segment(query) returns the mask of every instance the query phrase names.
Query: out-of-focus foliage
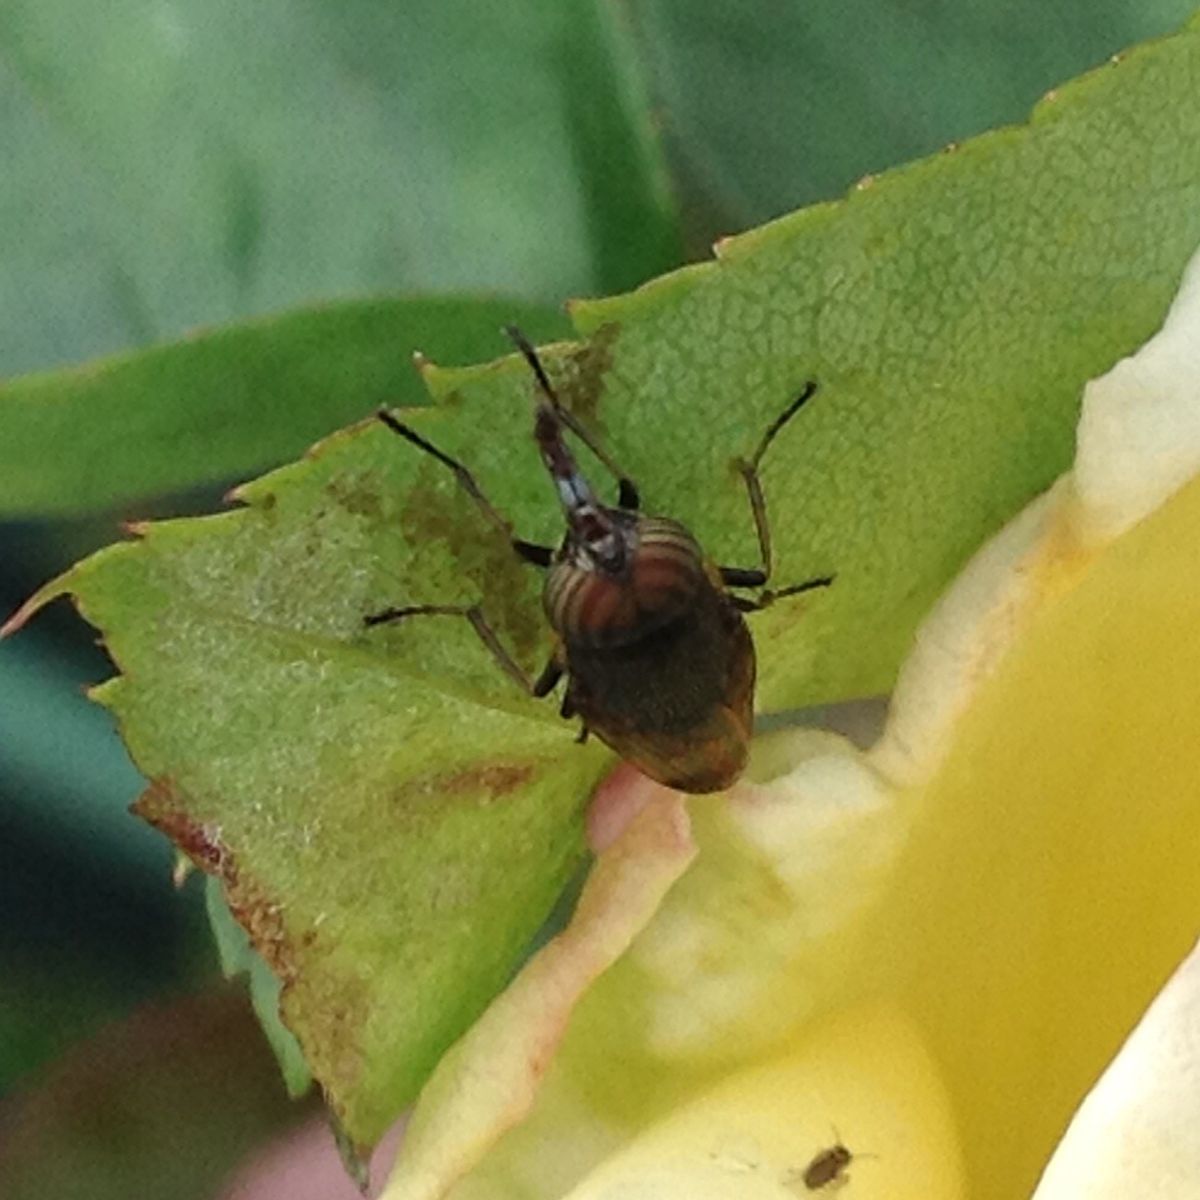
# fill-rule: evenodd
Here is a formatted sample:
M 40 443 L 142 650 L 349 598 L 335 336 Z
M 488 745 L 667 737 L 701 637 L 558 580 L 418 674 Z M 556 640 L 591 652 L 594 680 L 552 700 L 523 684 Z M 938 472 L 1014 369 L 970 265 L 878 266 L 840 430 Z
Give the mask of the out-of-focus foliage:
M 1021 121 L 1046 90 L 1146 38 L 1171 31 L 1194 9 L 1191 0 L 1101 0 L 1047 4 L 1034 0 L 802 0 L 635 0 L 631 7 L 652 79 L 657 110 L 698 253 L 712 237 L 762 222 L 800 206 L 838 194 L 862 176 L 926 154 L 1004 123 Z
M 531 336 L 549 338 L 568 332 L 566 317 L 550 308 L 509 301 L 455 297 L 349 302 L 301 310 L 198 334 L 181 341 L 79 367 L 23 376 L 0 388 L 5 435 L 0 442 L 0 515 L 68 515 L 142 500 L 159 493 L 227 479 L 299 455 L 330 430 L 368 415 L 380 405 L 419 405 L 428 401 L 411 358 L 418 351 L 439 361 L 464 362 L 504 345 L 499 329 L 505 321 L 518 321 Z M 186 395 L 186 407 L 172 400 Z
M 629 287 L 675 262 L 676 233 L 627 29 L 602 0 L 530 0 L 492 7 L 461 0 L 422 5 L 266 0 L 249 8 L 232 0 L 154 3 L 120 0 L 97 6 L 74 0 L 9 0 L 0 16 L 0 92 L 6 184 L 0 191 L 0 225 L 9 232 L 0 298 L 7 371 L 33 369 L 178 334 L 193 326 L 336 296 L 402 290 L 489 290 L 540 301 Z
M 67 1054 L 45 1075 L 40 1089 L 0 1106 L 0 1172 L 6 1200 L 125 1200 L 129 1197 L 169 1197 L 173 1200 L 205 1200 L 240 1158 L 271 1133 L 298 1117 L 278 1084 L 277 1071 L 243 994 L 227 987 L 151 1006 Z

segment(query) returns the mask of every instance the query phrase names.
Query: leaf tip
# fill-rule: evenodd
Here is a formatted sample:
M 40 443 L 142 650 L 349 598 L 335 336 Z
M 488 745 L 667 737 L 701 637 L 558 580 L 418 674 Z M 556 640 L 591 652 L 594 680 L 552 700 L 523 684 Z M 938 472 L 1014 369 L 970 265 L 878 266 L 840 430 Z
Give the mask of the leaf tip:
M 724 258 L 735 239 L 733 235 L 724 235 L 719 237 L 713 242 L 711 247 L 714 257 L 720 260 Z
M 22 604 L 15 611 L 0 627 L 0 640 L 18 632 L 38 612 L 50 602 L 65 592 L 69 572 L 52 580 L 39 589 Z
M 118 675 L 94 685 L 84 685 L 82 689 L 83 693 L 88 700 L 110 710 L 113 706 L 112 694 L 118 690 L 122 682 L 122 677 Z M 97 643 L 103 648 L 103 641 Z
M 16 632 L 21 628 L 32 613 L 28 601 L 13 613 L 0 627 L 0 640 Z
M 369 1156 L 370 1147 L 357 1143 L 347 1131 L 332 1108 L 328 1108 L 328 1114 L 336 1146 L 344 1167 L 355 1185 L 364 1196 L 368 1195 L 371 1185 Z

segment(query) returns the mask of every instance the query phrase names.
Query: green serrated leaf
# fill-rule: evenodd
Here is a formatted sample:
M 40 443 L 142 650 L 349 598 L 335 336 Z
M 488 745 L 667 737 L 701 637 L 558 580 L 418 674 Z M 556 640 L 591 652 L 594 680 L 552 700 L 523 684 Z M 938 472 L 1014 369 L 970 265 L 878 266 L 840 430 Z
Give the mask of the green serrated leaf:
M 518 318 L 546 337 L 568 330 L 567 320 L 552 309 L 502 299 L 446 296 L 339 302 L 196 334 L 185 340 L 69 369 L 24 376 L 0 384 L 0 515 L 13 516 L 72 514 L 249 473 L 298 454 L 330 428 L 364 416 L 380 404 L 422 404 L 426 397 L 411 360 L 416 350 L 452 361 L 470 361 L 502 346 L 500 325 Z
M 283 983 L 282 1012 L 352 1139 L 370 1143 L 411 1096 L 433 1062 L 502 983 L 580 854 L 579 807 L 606 759 L 510 685 L 462 620 L 435 617 L 367 631 L 362 616 L 395 603 L 480 601 L 498 635 L 531 670 L 547 647 L 535 571 L 520 564 L 442 466 L 374 424 L 331 436 L 308 457 L 241 490 L 248 507 L 219 517 L 149 526 L 142 540 L 97 554 L 29 603 L 71 590 L 124 671 L 100 696 L 117 714 L 134 759 L 155 782 L 139 809 L 225 884 L 233 913 Z M 810 209 L 725 244 L 720 262 L 670 276 L 628 296 L 575 306 L 585 342 L 546 351 L 566 403 L 601 432 L 616 458 L 642 485 L 647 508 L 684 518 L 719 561 L 755 565 L 753 526 L 736 465 L 808 377 L 821 391 L 771 447 L 761 472 L 776 546 L 776 585 L 835 571 L 828 592 L 778 604 L 755 621 L 764 704 L 828 700 L 885 687 L 930 599 L 980 541 L 1068 464 L 1080 386 L 1146 337 L 1160 320 L 1200 233 L 1200 24 L 1183 33 L 1058 91 L 1023 129 L 1005 130 L 877 180 L 842 203 Z M 530 378 L 518 360 L 426 374 L 441 403 L 409 415 L 428 437 L 465 461 L 523 538 L 556 541 L 561 521 L 529 435 Z
M 132 756 L 153 784 L 135 807 L 222 884 L 233 914 L 282 984 L 281 1011 L 342 1124 L 360 1146 L 374 1142 L 450 1043 L 505 981 L 582 855 L 581 804 L 606 757 L 575 745 L 569 728 L 522 714 L 519 695 L 504 710 L 478 707 L 396 655 L 361 623 L 394 583 L 391 526 L 404 491 L 393 438 L 376 436 L 378 473 L 356 451 L 363 437 L 332 438 L 310 462 L 256 484 L 252 506 L 220 517 L 151 525 L 142 540 L 101 551 L 60 581 L 78 595 L 82 613 L 106 632 L 106 646 L 124 673 L 94 694 L 115 713 Z

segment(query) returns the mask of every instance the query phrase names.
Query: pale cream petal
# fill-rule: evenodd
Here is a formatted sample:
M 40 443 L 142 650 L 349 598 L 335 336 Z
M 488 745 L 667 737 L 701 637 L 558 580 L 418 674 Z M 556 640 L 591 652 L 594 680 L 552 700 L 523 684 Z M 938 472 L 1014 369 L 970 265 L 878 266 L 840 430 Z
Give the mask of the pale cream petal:
M 383 1196 L 385 1200 L 436 1200 L 473 1166 L 492 1143 L 527 1114 L 579 996 L 617 959 L 658 907 L 665 892 L 690 864 L 695 853 L 681 796 L 661 790 L 659 801 L 641 808 L 597 860 L 580 897 L 572 923 L 531 958 L 505 992 L 495 1000 L 468 1033 L 447 1053 L 422 1093 L 396 1165 Z
M 1200 470 L 1200 257 L 1192 259 L 1162 330 L 1133 355 L 1087 386 L 1079 429 L 1077 458 L 1072 475 L 1080 506 L 1076 515 L 1077 535 L 1089 547 L 1114 539 L 1154 510 Z
M 1178 969 L 1081 1106 L 1034 1194 L 1034 1200 L 1193 1200 L 1200 1195 L 1200 945 Z

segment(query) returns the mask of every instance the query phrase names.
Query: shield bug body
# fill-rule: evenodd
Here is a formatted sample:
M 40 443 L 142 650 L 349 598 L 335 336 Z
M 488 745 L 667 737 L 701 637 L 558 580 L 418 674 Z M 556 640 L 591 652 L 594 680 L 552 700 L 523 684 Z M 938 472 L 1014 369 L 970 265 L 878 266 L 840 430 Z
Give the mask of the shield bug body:
M 640 513 L 639 491 L 559 400 L 534 349 L 517 329 L 506 330 L 534 373 L 538 391 L 533 431 L 544 464 L 556 487 L 567 527 L 558 550 L 514 538 L 509 524 L 489 502 L 468 470 L 384 410 L 377 415 L 391 430 L 444 463 L 523 559 L 547 570 L 542 603 L 557 640 L 552 656 L 538 680 L 530 680 L 498 639 L 478 606 L 420 605 L 392 608 L 365 618 L 369 626 L 421 614 L 465 616 L 501 667 L 533 696 L 546 696 L 564 674 L 568 677 L 561 715 L 583 719 L 582 737 L 593 732 L 622 757 L 659 782 L 685 792 L 710 792 L 729 787 L 744 768 L 752 728 L 755 661 L 753 644 L 743 616 L 780 597 L 830 585 L 828 576 L 753 597 L 736 595 L 730 588 L 764 588 L 772 571 L 769 531 L 757 468 L 772 439 L 817 389 L 811 381 L 765 432 L 752 458 L 737 463 L 748 491 L 762 558 L 760 569 L 718 567 L 705 556 L 692 534 L 678 520 Z M 619 497 L 615 507 L 601 503 L 575 463 L 563 436 L 568 429 L 617 477 Z

